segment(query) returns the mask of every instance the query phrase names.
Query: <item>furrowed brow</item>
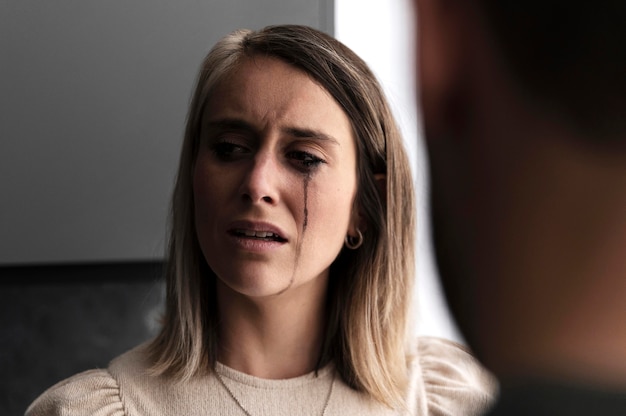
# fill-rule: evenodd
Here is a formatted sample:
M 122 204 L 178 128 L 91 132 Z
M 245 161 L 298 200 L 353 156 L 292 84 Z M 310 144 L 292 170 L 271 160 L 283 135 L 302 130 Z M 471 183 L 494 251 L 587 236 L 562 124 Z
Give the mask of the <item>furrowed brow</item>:
M 227 118 L 223 119 L 220 119 L 207 122 L 206 125 L 209 129 L 216 130 L 230 130 L 237 131 L 254 132 L 255 130 L 251 124 L 244 121 L 240 119 L 232 118 Z
M 314 139 L 332 143 L 340 147 L 339 141 L 335 138 L 320 131 L 305 128 L 289 127 L 284 129 L 285 133 L 296 138 L 307 139 Z

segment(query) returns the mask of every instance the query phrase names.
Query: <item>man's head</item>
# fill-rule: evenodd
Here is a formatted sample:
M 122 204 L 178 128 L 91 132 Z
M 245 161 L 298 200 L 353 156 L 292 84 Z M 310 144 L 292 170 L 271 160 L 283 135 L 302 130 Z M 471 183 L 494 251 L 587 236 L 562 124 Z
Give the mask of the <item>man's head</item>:
M 626 76 L 626 47 L 626 3 L 616 1 L 582 7 L 573 2 L 543 1 L 510 1 L 416 0 L 419 86 L 426 140 L 430 159 L 433 232 L 437 260 L 448 301 L 464 335 L 481 358 L 495 373 L 510 374 L 551 359 L 541 354 L 558 349 L 596 317 L 584 313 L 602 304 L 588 294 L 599 297 L 616 283 L 613 292 L 626 289 L 617 277 L 626 268 L 618 247 L 626 247 Z

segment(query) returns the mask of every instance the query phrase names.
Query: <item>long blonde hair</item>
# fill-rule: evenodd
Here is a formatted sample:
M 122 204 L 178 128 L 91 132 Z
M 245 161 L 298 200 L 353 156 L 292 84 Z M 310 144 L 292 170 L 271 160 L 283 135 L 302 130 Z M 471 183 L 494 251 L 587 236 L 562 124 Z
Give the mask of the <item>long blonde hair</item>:
M 277 58 L 304 71 L 329 92 L 344 110 L 351 122 L 356 142 L 358 187 L 355 202 L 368 226 L 364 242 L 358 250 L 343 249 L 331 266 L 327 301 L 328 311 L 325 340 L 319 365 L 332 361 L 347 384 L 390 406 L 401 404 L 406 383 L 409 327 L 408 320 L 414 277 L 414 193 L 409 165 L 400 134 L 380 86 L 366 64 L 346 46 L 320 31 L 305 26 L 284 25 L 268 27 L 259 31 L 239 30 L 221 39 L 208 54 L 202 65 L 189 110 L 179 168 L 171 208 L 169 254 L 166 271 L 167 287 L 166 308 L 162 330 L 149 346 L 154 372 L 182 380 L 213 370 L 217 358 L 218 322 L 215 287 L 216 276 L 205 261 L 196 238 L 193 207 L 192 172 L 197 152 L 202 119 L 206 104 L 215 85 L 232 71 L 243 56 L 261 55 Z M 377 186 L 375 174 L 386 174 L 385 190 Z

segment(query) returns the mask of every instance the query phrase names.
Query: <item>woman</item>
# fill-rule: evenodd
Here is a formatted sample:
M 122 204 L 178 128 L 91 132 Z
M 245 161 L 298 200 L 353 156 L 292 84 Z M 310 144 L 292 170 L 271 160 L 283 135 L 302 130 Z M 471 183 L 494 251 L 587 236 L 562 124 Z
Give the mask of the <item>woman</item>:
M 494 383 L 468 353 L 448 341 L 430 339 L 411 340 L 408 315 L 413 286 L 414 206 L 411 174 L 401 138 L 377 80 L 363 61 L 341 43 L 314 29 L 298 26 L 274 26 L 257 32 L 237 31 L 219 41 L 203 63 L 190 108 L 173 200 L 167 280 L 167 302 L 163 329 L 154 340 L 115 359 L 108 369 L 82 373 L 51 388 L 30 407 L 26 414 L 179 415 L 256 415 L 479 414 L 490 401 Z

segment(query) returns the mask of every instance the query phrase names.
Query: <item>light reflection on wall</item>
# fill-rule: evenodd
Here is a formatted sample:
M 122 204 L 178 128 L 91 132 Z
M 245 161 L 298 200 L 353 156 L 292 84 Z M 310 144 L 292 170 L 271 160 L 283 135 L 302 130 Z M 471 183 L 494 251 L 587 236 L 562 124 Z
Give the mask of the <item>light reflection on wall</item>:
M 368 63 L 383 85 L 405 138 L 406 145 L 410 156 L 417 193 L 418 222 L 417 249 L 417 285 L 416 292 L 417 310 L 416 329 L 419 334 L 438 336 L 463 342 L 461 337 L 447 310 L 441 291 L 433 261 L 429 231 L 427 193 L 427 173 L 425 156 L 416 108 L 414 75 L 413 68 L 414 58 L 412 9 L 408 0 L 335 0 L 335 36 L 351 48 Z

